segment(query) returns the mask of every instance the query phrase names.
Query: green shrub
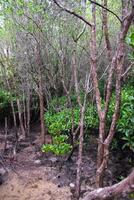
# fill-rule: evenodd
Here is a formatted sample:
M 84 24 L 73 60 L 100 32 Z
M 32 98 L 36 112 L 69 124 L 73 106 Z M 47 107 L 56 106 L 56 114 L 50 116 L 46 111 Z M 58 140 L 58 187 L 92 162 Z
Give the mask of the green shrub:
M 45 117 L 46 124 L 48 128 L 49 133 L 53 135 L 56 135 L 66 131 L 70 131 L 70 130 L 72 126 L 72 119 L 73 121 L 72 116 L 74 119 L 74 125 L 77 126 L 79 121 L 80 110 L 77 108 L 72 110 L 68 108 L 69 109 L 64 109 L 63 111 L 55 113 L 55 114 L 50 113 L 52 112 L 46 112 Z
M 48 108 L 49 112 L 54 113 L 56 113 L 64 110 L 65 109 L 70 107 L 67 96 L 63 96 L 59 97 L 54 97 L 50 102 L 48 106 Z M 73 108 L 78 107 L 78 104 L 76 95 L 72 94 L 71 97 L 71 104 Z M 81 99 L 85 98 L 84 97 L 83 93 L 80 94 Z
M 116 132 L 117 130 L 118 136 L 116 142 L 114 139 L 114 142 L 113 149 L 116 145 L 118 148 L 118 142 L 120 141 L 124 141 L 124 144 L 122 148 L 129 147 L 133 152 L 134 150 L 134 87 L 133 87 L 129 85 L 129 86 L 124 87 L 122 91 L 120 117 L 117 123 Z M 66 97 L 60 98 L 59 105 L 60 109 L 62 106 L 62 111 L 56 112 L 52 112 L 52 110 L 46 112 L 44 117 L 45 119 L 46 124 L 48 128 L 49 133 L 53 135 L 54 136 L 69 132 L 71 130 L 72 126 L 72 122 L 74 123 L 74 127 L 78 128 L 77 127 L 79 122 L 80 116 L 80 110 L 77 104 L 76 105 L 73 109 L 73 110 L 70 108 L 66 108 L 65 103 L 67 101 Z M 98 115 L 96 109 L 96 107 L 92 105 L 87 105 L 85 113 L 84 126 L 86 128 L 98 128 L 99 124 Z M 109 107 L 109 111 L 107 117 L 107 127 L 108 129 L 111 122 L 115 107 L 115 94 L 113 94 L 111 98 L 111 101 Z M 55 105 L 53 100 L 53 105 Z
M 126 43 L 130 46 L 134 48 L 134 29 L 126 38 Z
M 88 128 L 98 128 L 99 124 L 99 121 L 96 108 L 95 107 L 95 106 L 90 105 L 86 108 L 85 115 L 85 127 Z
M 125 145 L 124 143 L 123 148 L 128 147 L 133 151 L 134 151 L 134 88 L 131 86 L 127 87 L 122 91 L 122 103 L 121 107 L 120 118 L 117 124 L 117 129 L 120 133 L 122 140 L 123 140 L 125 141 Z
M 122 140 L 123 142 L 124 140 L 124 146 L 123 144 L 122 148 L 129 147 L 133 152 L 134 150 L 134 87 L 130 86 L 125 86 L 127 87 L 123 88 L 121 96 L 121 102 L 120 117 L 117 123 L 116 131 L 118 132 L 118 138 L 116 142 L 116 146 L 118 147 L 118 142 Z M 115 106 L 114 99 L 115 99 L 115 95 L 113 95 L 111 100 L 110 107 L 108 115 L 108 124 L 110 120 L 114 111 Z
M 54 113 L 54 114 L 50 112 L 46 112 L 45 117 L 46 124 L 48 128 L 49 133 L 53 135 L 58 135 L 56 134 L 62 133 L 67 131 L 69 132 L 71 130 L 72 126 L 72 122 L 74 123 L 74 127 L 78 128 L 77 127 L 79 123 L 80 117 L 80 110 L 77 106 L 77 108 L 70 109 L 70 108 L 62 110 L 61 112 Z M 86 108 L 85 117 L 85 127 L 88 128 L 96 128 L 98 125 L 98 119 L 96 111 L 94 107 L 90 105 L 90 106 Z
M 57 155 L 63 155 L 69 153 L 71 151 L 72 147 L 71 145 L 67 143 L 68 137 L 69 136 L 63 135 L 56 135 L 58 136 L 54 136 L 53 139 L 53 143 L 51 144 L 46 144 L 42 146 L 42 152 L 49 152 L 53 153 Z
M 49 133 L 53 136 L 53 144 L 49 144 L 43 145 L 42 150 L 44 152 L 51 152 L 57 155 L 62 155 L 68 153 L 72 148 L 72 146 L 71 145 L 67 143 L 68 136 L 66 135 L 62 135 L 64 132 L 64 134 L 70 131 L 72 127 L 72 121 L 73 123 L 75 128 L 77 128 L 79 123 L 80 117 L 80 110 L 77 106 L 76 108 L 71 108 L 73 109 L 67 108 L 64 109 L 60 112 L 55 113 L 51 112 L 46 112 L 44 117 L 45 117 L 46 124 L 48 128 Z M 86 108 L 85 117 L 85 127 L 92 128 L 98 126 L 98 118 L 96 114 L 95 108 L 92 106 Z
M 8 107 L 10 102 L 11 94 L 8 92 L 4 90 L 0 90 L 0 108 L 3 109 Z
M 51 111 L 53 113 L 55 113 L 61 111 L 67 107 L 67 101 L 68 103 L 67 98 L 66 96 L 61 96 L 63 97 L 56 97 L 52 99 L 48 106 L 50 112 Z

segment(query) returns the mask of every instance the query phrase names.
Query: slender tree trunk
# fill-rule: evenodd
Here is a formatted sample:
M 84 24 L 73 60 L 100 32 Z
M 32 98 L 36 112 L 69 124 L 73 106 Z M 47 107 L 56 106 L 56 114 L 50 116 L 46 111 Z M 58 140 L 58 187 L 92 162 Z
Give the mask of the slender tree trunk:
M 104 141 L 103 146 L 103 158 L 101 163 L 97 170 L 97 184 L 98 186 L 102 186 L 101 183 L 103 182 L 102 178 L 104 175 L 105 170 L 107 167 L 109 155 L 109 147 L 111 143 L 115 133 L 116 123 L 118 119 L 119 115 L 120 104 L 121 98 L 121 77 L 124 61 L 124 42 L 121 38 L 120 46 L 120 50 L 119 55 L 120 55 L 119 59 L 117 63 L 117 69 L 116 86 L 116 93 L 115 106 L 115 110 L 112 119 L 112 121 L 110 129 L 108 135 Z
M 25 130 L 27 130 L 27 123 L 26 112 L 26 108 L 25 95 L 23 90 L 23 102 L 22 100 L 23 106 L 23 112 L 24 126 Z M 26 134 L 27 136 L 27 131 Z
M 118 42 L 117 49 L 111 63 L 110 64 L 109 76 L 108 77 L 106 100 L 104 105 L 104 109 L 102 109 L 102 104 L 101 99 L 98 82 L 97 72 L 96 45 L 96 14 L 95 9 L 96 11 L 96 6 L 94 2 L 92 5 L 92 18 L 91 37 L 91 41 L 90 45 L 91 49 L 90 55 L 91 53 L 91 60 L 92 74 L 93 84 L 95 92 L 96 102 L 99 118 L 100 123 L 99 126 L 99 137 L 97 162 L 97 166 L 96 183 L 97 187 L 103 187 L 103 179 L 105 170 L 107 167 L 109 151 L 109 145 L 111 144 L 115 131 L 116 123 L 118 119 L 119 109 L 120 105 L 121 81 L 121 76 L 123 65 L 125 52 L 124 51 L 124 40 L 132 20 L 132 18 L 134 14 L 134 8 L 132 5 L 132 10 L 128 18 L 124 18 L 127 20 L 122 22 L 121 29 L 119 36 Z M 111 126 L 108 135 L 106 135 L 105 130 L 107 111 L 108 113 L 109 104 L 111 95 L 111 91 L 112 83 L 113 73 L 115 69 L 117 69 L 116 74 L 116 90 L 115 111 L 112 120 Z M 105 38 L 107 47 L 109 51 L 108 58 L 109 56 L 109 60 L 111 60 L 110 49 L 110 44 L 108 36 L 107 23 L 106 16 L 107 15 L 103 14 L 103 19 L 106 24 L 105 29 Z
M 13 101 L 11 99 L 11 105 L 13 117 L 14 127 L 17 128 L 17 124 L 16 119 L 15 110 Z
M 26 106 L 27 115 L 26 113 L 27 117 L 27 135 L 30 136 L 30 89 L 28 85 L 27 97 Z
M 105 115 L 103 111 L 102 110 L 101 106 L 102 106 L 100 93 L 99 88 L 97 73 L 97 58 L 96 53 L 97 55 L 96 40 L 96 6 L 94 3 L 92 6 L 92 24 L 93 22 L 91 29 L 91 40 L 90 44 L 91 52 L 90 50 L 91 57 L 90 64 L 91 62 L 92 72 L 92 76 L 95 93 L 96 102 L 99 118 L 99 136 L 98 149 L 97 164 L 97 168 L 101 165 L 103 158 L 104 149 L 103 144 L 105 133 Z M 103 177 L 102 177 L 97 174 L 96 183 L 97 186 L 103 184 Z
M 80 109 L 80 121 L 78 129 L 75 131 L 80 130 L 79 139 L 78 153 L 77 170 L 76 178 L 75 191 L 75 196 L 78 200 L 80 195 L 81 181 L 82 165 L 82 160 L 83 148 L 84 132 L 84 119 L 86 103 L 88 90 L 89 84 L 89 77 L 90 77 L 89 75 L 85 81 L 85 92 L 83 104 L 81 102 L 80 94 L 79 89 L 77 73 L 77 69 L 76 54 L 76 49 L 74 49 L 73 53 L 72 62 L 74 78 L 75 85 L 75 89 L 77 97 L 77 99 Z
M 106 47 L 107 51 L 107 56 L 109 61 L 111 62 L 112 55 L 112 51 L 109 37 L 108 24 L 108 11 L 106 9 L 102 9 L 102 22 L 104 34 Z M 107 0 L 102 0 L 102 5 L 107 8 Z
M 80 129 L 79 142 L 78 158 L 77 165 L 77 169 L 76 184 L 76 194 L 75 194 L 77 199 L 79 199 L 80 194 L 81 180 L 81 175 L 82 169 L 81 171 L 82 165 L 82 160 L 83 146 L 84 132 L 83 133 L 84 123 L 84 117 L 85 107 L 84 105 L 81 109 L 80 125 Z
M 40 50 L 40 46 L 41 45 L 37 44 L 37 56 L 38 72 L 38 85 L 39 83 L 38 90 L 39 99 L 40 111 L 40 117 L 41 133 L 41 142 L 42 144 L 45 143 L 45 133 L 46 135 L 45 131 L 46 133 L 44 118 L 44 102 L 43 87 L 43 83 L 42 70 L 43 64 Z
M 110 128 L 107 136 L 104 135 L 104 138 L 103 136 L 100 129 L 99 135 L 102 140 L 98 141 L 101 143 L 98 146 L 98 163 L 97 168 L 96 183 L 97 187 L 102 187 L 103 185 L 103 179 L 105 171 L 105 170 L 107 167 L 109 156 L 109 147 L 113 139 L 115 132 L 116 124 L 118 120 L 120 108 L 121 94 L 121 81 L 122 73 L 124 62 L 125 50 L 124 45 L 125 45 L 124 41 L 129 28 L 131 23 L 134 16 L 134 6 L 132 6 L 132 10 L 128 17 L 123 21 L 120 32 L 118 40 L 118 45 L 115 55 L 112 60 L 112 64 L 111 69 L 112 74 L 110 74 L 108 78 L 108 82 L 106 99 L 104 111 L 104 115 L 103 119 L 106 124 L 106 115 L 108 111 L 109 101 L 110 101 L 111 91 L 108 90 L 110 88 L 111 90 L 112 76 L 114 69 L 116 69 L 116 89 L 115 104 L 115 108 L 114 113 L 112 117 L 112 120 Z M 128 12 L 124 11 L 123 12 L 124 14 Z M 124 19 L 125 16 L 123 15 L 122 19 Z M 123 6 L 123 10 L 125 9 L 125 6 Z M 134 5 L 134 0 L 133 3 Z M 100 122 L 101 124 L 101 119 Z
M 40 111 L 40 116 L 41 130 L 41 138 L 42 144 L 45 143 L 45 131 L 44 116 L 44 100 L 42 88 L 42 82 L 40 79 L 39 84 L 39 97 Z
M 21 107 L 19 99 L 17 99 L 18 115 L 19 117 L 20 126 L 22 134 L 25 138 L 26 135 L 25 134 L 25 131 L 23 123 L 22 115 L 21 111 Z

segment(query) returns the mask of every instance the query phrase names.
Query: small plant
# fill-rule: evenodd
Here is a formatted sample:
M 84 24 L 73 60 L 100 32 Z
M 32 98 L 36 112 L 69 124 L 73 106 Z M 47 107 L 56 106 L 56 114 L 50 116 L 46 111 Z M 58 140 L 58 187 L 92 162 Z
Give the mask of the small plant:
M 73 108 L 73 110 L 69 108 L 63 109 L 62 111 L 55 113 L 49 112 L 51 111 L 46 112 L 44 117 L 45 119 L 46 124 L 48 128 L 49 133 L 53 135 L 61 134 L 62 133 L 68 132 L 70 131 L 72 127 L 72 123 L 74 123 L 74 127 L 78 127 L 80 116 L 80 110 L 77 106 L 76 108 Z M 88 128 L 96 128 L 98 125 L 98 118 L 97 116 L 95 107 L 92 106 L 92 105 L 88 105 L 85 114 L 85 127 Z
M 0 108 L 3 109 L 7 107 L 8 106 L 10 102 L 11 94 L 9 92 L 2 90 L 0 90 Z
M 126 38 L 126 43 L 132 47 L 134 48 L 134 31 L 132 31 Z
M 45 117 L 44 116 L 46 123 L 46 124 L 48 128 L 49 133 L 52 135 L 58 135 L 64 132 L 69 132 L 71 130 L 73 117 L 74 115 L 74 124 L 77 128 L 79 122 L 79 118 L 80 112 L 78 108 L 74 109 L 73 108 L 73 113 L 72 115 L 72 110 L 68 108 L 69 109 L 65 109 L 60 112 L 58 112 L 54 114 L 50 112 L 46 112 Z
M 49 102 L 48 106 L 49 112 L 54 113 L 52 114 L 59 112 L 64 111 L 62 110 L 68 109 L 70 105 L 69 106 L 69 101 L 67 97 L 68 96 L 63 96 L 59 97 L 55 97 Z M 71 105 L 73 108 L 77 108 L 78 106 L 77 98 L 76 95 L 72 94 L 70 95 Z M 80 93 L 80 94 L 81 99 L 85 98 L 84 97 L 83 93 Z
M 130 199 L 134 199 L 134 192 L 132 193 L 130 193 L 129 196 Z
M 119 133 L 120 131 L 121 139 L 125 141 L 125 143 L 122 148 L 124 148 L 128 147 L 130 150 L 134 151 L 134 133 L 133 135 L 134 127 L 134 88 L 129 86 L 130 87 L 126 87 L 122 92 L 122 102 L 120 118 L 117 125 L 117 126 Z
M 115 137 L 112 142 L 111 149 L 114 150 L 118 148 L 118 141 Z
M 124 137 L 121 138 L 125 141 L 125 143 L 122 148 L 125 149 L 123 148 L 127 147 L 134 152 L 134 135 L 133 134 L 129 134 L 129 132 L 130 131 L 126 132 Z
M 72 148 L 72 147 L 71 145 L 67 143 L 68 137 L 69 136 L 64 135 L 61 135 L 53 137 L 53 144 L 46 144 L 42 146 L 42 152 L 49 152 L 53 153 L 57 155 L 64 155 L 70 152 Z
M 134 138 L 133 134 L 134 128 L 134 87 L 129 85 L 122 89 L 122 97 L 121 102 L 120 117 L 117 123 L 116 130 L 118 133 L 117 137 L 114 141 L 112 145 L 112 149 L 117 149 L 121 141 L 125 142 L 122 148 L 126 148 L 126 147 L 133 151 L 134 151 Z M 51 109 L 47 112 L 45 114 L 44 119 L 45 117 L 45 122 L 48 128 L 49 133 L 54 136 L 60 135 L 63 134 L 67 134 L 71 131 L 72 125 L 73 122 L 74 128 L 77 128 L 79 123 L 80 115 L 80 110 L 77 104 L 76 105 L 76 106 L 71 109 L 72 108 L 66 108 L 62 105 L 66 102 L 67 102 L 65 97 L 60 97 L 61 101 L 60 103 L 60 100 L 56 100 L 56 106 L 58 101 L 59 103 L 59 107 L 64 109 L 60 111 L 56 112 L 52 112 Z M 88 129 L 93 128 L 98 128 L 99 124 L 99 121 L 96 109 L 96 107 L 90 104 L 88 104 L 86 108 L 85 115 L 84 124 L 84 128 Z M 111 119 L 114 112 L 115 106 L 115 94 L 113 93 L 109 107 L 109 111 L 107 117 L 107 128 L 109 128 L 109 124 L 111 123 Z M 54 101 L 52 99 L 53 105 L 55 105 Z M 74 103 L 75 101 L 75 96 L 74 98 Z M 50 104 L 51 106 L 51 101 Z

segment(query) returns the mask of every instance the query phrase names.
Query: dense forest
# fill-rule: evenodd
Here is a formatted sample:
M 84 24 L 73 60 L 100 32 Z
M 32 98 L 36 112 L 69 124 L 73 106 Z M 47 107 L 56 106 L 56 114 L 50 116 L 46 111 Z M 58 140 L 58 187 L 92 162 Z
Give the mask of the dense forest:
M 134 0 L 28 0 L 0 0 L 0 123 L 0 200 L 81 200 L 127 200 L 134 199 Z

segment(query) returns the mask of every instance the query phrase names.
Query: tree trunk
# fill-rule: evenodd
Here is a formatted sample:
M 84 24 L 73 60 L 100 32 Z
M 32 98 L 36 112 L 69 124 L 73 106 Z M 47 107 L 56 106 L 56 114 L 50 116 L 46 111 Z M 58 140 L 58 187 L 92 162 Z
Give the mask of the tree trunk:
M 84 121 L 84 117 L 85 107 L 84 105 L 81 109 L 81 115 L 80 124 L 80 128 L 79 143 L 78 157 L 77 166 L 77 171 L 76 182 L 76 186 L 75 195 L 78 200 L 80 195 L 81 177 L 81 170 L 82 160 L 83 146 L 84 132 L 83 133 Z
M 99 109 L 98 112 L 99 116 L 101 116 L 100 119 L 100 128 L 99 133 L 100 139 L 100 143 L 98 146 L 98 151 L 97 162 L 98 160 L 96 179 L 96 183 L 97 187 L 103 187 L 103 179 L 105 171 L 105 170 L 107 167 L 109 156 L 109 147 L 113 139 L 115 132 L 116 124 L 118 120 L 120 108 L 121 94 L 121 81 L 122 73 L 124 62 L 125 50 L 124 45 L 124 40 L 125 38 L 131 23 L 134 16 L 134 6 L 132 6 L 132 10 L 130 14 L 129 13 L 129 17 L 124 20 L 121 26 L 121 29 L 119 35 L 117 49 L 115 55 L 112 60 L 111 67 L 111 74 L 109 74 L 108 80 L 107 92 L 105 105 L 104 110 L 99 113 Z M 105 139 L 105 133 L 103 130 L 104 126 L 101 127 L 103 121 L 104 125 L 106 122 L 106 117 L 108 110 L 109 103 L 110 101 L 111 91 L 108 90 L 109 89 L 111 90 L 112 79 L 112 75 L 115 68 L 116 70 L 116 89 L 115 104 L 115 108 L 114 113 L 112 117 L 112 120 L 110 128 L 108 134 Z M 121 17 L 124 19 L 125 16 Z M 124 7 L 121 9 L 124 10 Z M 127 13 L 125 12 L 123 11 L 123 13 Z M 97 105 L 98 103 L 96 99 Z
M 24 125 L 25 131 L 27 128 L 27 124 L 26 111 L 26 107 L 25 96 L 24 92 L 26 91 L 23 91 L 23 102 L 22 100 L 23 108 L 23 113 Z M 27 136 L 27 131 L 26 134 Z
M 28 85 L 27 97 L 26 106 L 27 110 L 26 108 L 27 112 L 27 134 L 29 137 L 30 133 L 30 89 Z
M 21 108 L 19 99 L 17 99 L 18 115 L 19 117 L 20 126 L 22 134 L 25 138 L 26 135 L 25 134 L 25 129 L 24 128 L 22 116 L 21 112 Z
M 45 143 L 45 132 L 44 117 L 44 99 L 42 89 L 42 85 L 40 80 L 39 85 L 39 97 L 40 111 L 40 116 L 41 130 L 41 138 L 42 144 Z
M 41 45 L 37 44 L 37 56 L 38 72 L 38 85 L 39 83 L 38 90 L 39 99 L 40 111 L 40 117 L 41 133 L 41 143 L 44 144 L 45 142 L 45 131 L 44 116 L 44 102 L 43 87 L 43 83 L 42 70 L 43 64 L 40 50 L 40 46 Z

